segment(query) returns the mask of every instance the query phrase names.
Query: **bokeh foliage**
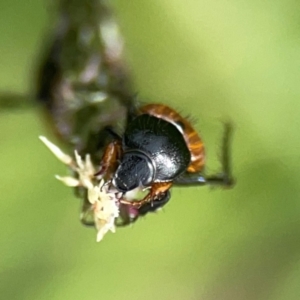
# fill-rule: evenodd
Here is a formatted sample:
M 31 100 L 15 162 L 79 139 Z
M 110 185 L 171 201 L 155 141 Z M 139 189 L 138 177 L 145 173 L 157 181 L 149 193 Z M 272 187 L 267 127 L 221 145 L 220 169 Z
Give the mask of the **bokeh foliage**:
M 0 122 L 1 134 L 0 160 L 1 170 L 1 196 L 0 289 L 3 299 L 199 299 L 211 300 L 299 299 L 300 215 L 298 172 L 300 164 L 300 141 L 299 137 L 300 91 L 300 4 L 296 1 L 238 1 L 178 0 L 126 1 L 112 1 L 126 41 L 126 56 L 140 97 L 146 101 L 167 103 L 196 119 L 196 125 L 207 145 L 208 173 L 217 170 L 220 147 L 221 127 L 220 120 L 229 119 L 235 123 L 233 150 L 234 173 L 237 180 L 236 188 L 227 191 L 205 188 L 173 189 L 173 198 L 163 212 L 141 220 L 131 228 L 119 229 L 116 234 L 109 234 L 101 244 L 95 243 L 95 232 L 81 226 L 78 220 L 79 203 L 72 193 L 53 178 L 53 174 L 64 174 L 65 170 L 36 138 L 43 133 L 54 139 L 44 125 L 37 109 L 1 114 Z M 33 86 L 34 71 L 54 13 L 54 6 L 39 0 L 24 1 L 0 1 L 0 49 L 1 57 L 0 90 L 28 94 Z

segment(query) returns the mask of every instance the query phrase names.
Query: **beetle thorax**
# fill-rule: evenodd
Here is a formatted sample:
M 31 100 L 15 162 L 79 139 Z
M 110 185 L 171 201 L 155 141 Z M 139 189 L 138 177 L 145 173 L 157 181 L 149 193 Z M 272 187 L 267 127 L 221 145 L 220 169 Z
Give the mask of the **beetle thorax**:
M 147 155 L 150 159 L 155 168 L 155 175 L 152 182 L 171 181 L 176 177 L 186 170 L 190 162 L 191 156 L 183 136 L 181 132 L 172 124 L 164 120 L 145 114 L 137 117 L 130 123 L 125 132 L 123 139 L 123 147 L 125 152 L 134 150 L 141 151 Z

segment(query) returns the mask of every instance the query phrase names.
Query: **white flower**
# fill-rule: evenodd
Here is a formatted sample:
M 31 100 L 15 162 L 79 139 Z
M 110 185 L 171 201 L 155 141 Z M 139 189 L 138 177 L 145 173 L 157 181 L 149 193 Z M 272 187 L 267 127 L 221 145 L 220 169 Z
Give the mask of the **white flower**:
M 43 136 L 39 136 L 39 138 L 48 148 L 60 161 L 67 165 L 71 165 L 72 163 L 72 157 L 62 152 L 61 149 L 51 142 L 45 137 Z
M 95 226 L 97 230 L 97 241 L 101 241 L 108 231 L 115 232 L 115 220 L 119 215 L 119 203 L 116 197 L 116 193 L 110 192 L 109 193 L 108 188 L 103 179 L 94 176 L 95 172 L 95 168 L 93 165 L 89 154 L 86 155 L 84 161 L 75 149 L 75 160 L 70 156 L 62 152 L 61 149 L 52 143 L 46 138 L 41 136 L 40 139 L 60 161 L 71 168 L 78 175 L 77 177 L 56 175 L 55 177 L 69 187 L 85 187 L 88 191 L 88 199 L 91 204 L 91 208 L 94 214 Z
M 93 188 L 96 179 L 94 175 L 95 173 L 95 169 L 93 165 L 89 153 L 85 157 L 84 161 L 75 149 L 75 160 L 70 156 L 64 153 L 60 148 L 49 141 L 46 137 L 40 136 L 39 138 L 58 159 L 78 174 L 78 178 L 73 177 L 69 176 L 62 176 L 56 175 L 55 177 L 66 185 L 72 187 L 81 186 L 89 189 Z
M 79 176 L 79 181 L 81 185 L 89 189 L 93 188 L 93 182 L 95 179 L 94 175 L 95 173 L 95 169 L 91 161 L 90 155 L 88 153 L 85 157 L 85 161 L 82 160 L 82 159 L 76 150 L 75 151 L 75 155 L 77 167 L 75 169 Z
M 98 231 L 97 236 L 97 242 L 101 241 L 103 237 L 108 231 L 115 232 L 115 226 L 114 224 L 115 220 L 119 215 L 119 210 L 118 201 L 114 193 L 109 193 L 108 188 L 102 179 L 99 184 L 88 190 L 88 201 L 92 204 L 92 208 L 94 212 L 94 218 L 97 231 Z

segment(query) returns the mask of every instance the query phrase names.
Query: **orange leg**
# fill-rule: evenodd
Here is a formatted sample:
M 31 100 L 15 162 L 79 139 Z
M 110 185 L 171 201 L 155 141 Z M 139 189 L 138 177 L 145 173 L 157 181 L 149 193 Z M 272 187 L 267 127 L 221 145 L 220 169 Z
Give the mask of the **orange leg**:
M 155 200 L 159 200 L 171 187 L 172 186 L 172 182 L 159 182 L 161 183 L 156 183 L 152 184 L 150 191 L 142 200 L 134 201 L 130 201 L 123 199 L 122 199 L 119 201 L 123 204 L 130 205 L 136 208 L 139 208 L 145 204 Z
M 118 161 L 120 158 L 122 154 L 122 148 L 121 141 L 119 140 L 114 140 L 114 141 L 108 144 L 104 152 L 101 162 L 101 167 L 99 171 L 94 176 L 103 175 L 107 178 L 105 179 L 109 179 L 112 177 L 118 166 Z

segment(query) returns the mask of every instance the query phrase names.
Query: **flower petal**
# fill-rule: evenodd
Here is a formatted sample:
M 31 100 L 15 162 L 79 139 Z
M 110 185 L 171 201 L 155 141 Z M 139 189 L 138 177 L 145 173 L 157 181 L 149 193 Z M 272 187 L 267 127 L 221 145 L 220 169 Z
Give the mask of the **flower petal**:
M 72 165 L 73 161 L 72 157 L 68 155 L 61 151 L 62 150 L 47 139 L 47 138 L 43 136 L 39 136 L 39 138 L 48 148 L 60 161 L 67 165 Z
M 75 152 L 74 150 L 76 162 L 79 168 L 80 169 L 84 169 L 84 165 L 83 161 L 81 157 L 78 153 L 76 149 Z
M 55 175 L 55 178 L 59 180 L 65 184 L 66 185 L 70 187 L 75 187 L 80 185 L 80 184 L 79 180 L 76 179 L 72 177 L 68 176 L 64 176 L 64 177 L 57 175 Z

